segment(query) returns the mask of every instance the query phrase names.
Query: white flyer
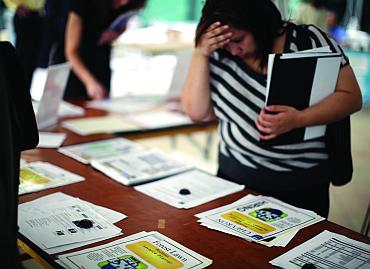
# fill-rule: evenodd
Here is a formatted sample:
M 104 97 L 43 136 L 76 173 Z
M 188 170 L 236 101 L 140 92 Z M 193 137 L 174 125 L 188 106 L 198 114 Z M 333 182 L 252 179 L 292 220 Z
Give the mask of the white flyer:
M 318 235 L 278 257 L 269 262 L 272 264 L 287 269 L 299 269 L 306 264 L 313 264 L 315 268 L 330 269 L 337 269 L 341 268 L 350 269 L 366 269 L 370 268 L 370 245 L 349 238 L 342 235 L 330 232 L 326 230 Z
M 78 199 L 68 199 L 70 200 L 61 201 L 54 203 L 42 204 L 42 205 L 34 203 L 28 206 L 19 209 L 18 219 L 18 223 L 21 233 L 26 235 L 30 240 L 40 243 L 46 248 L 51 248 L 68 244 L 83 242 L 105 237 L 110 237 L 121 232 L 121 230 L 109 222 L 86 204 Z M 84 227 L 79 225 L 82 220 L 87 221 L 92 224 L 88 227 Z
M 175 269 L 179 268 L 190 269 L 200 269 L 209 266 L 213 261 L 187 248 L 167 237 L 157 232 L 141 232 L 113 242 L 111 243 L 80 251 L 59 256 L 59 260 L 64 267 L 72 269 L 89 268 L 119 268 L 142 269 Z
M 239 191 L 243 190 L 245 185 L 240 185 L 206 173 L 199 170 L 192 170 L 187 172 L 186 172 L 163 179 L 135 187 L 135 189 L 143 193 L 168 204 L 178 208 L 190 208 Z
M 142 183 L 153 180 L 183 172 L 192 168 L 192 166 L 169 157 L 165 154 L 156 150 L 151 149 L 147 150 L 100 160 L 92 160 L 91 165 L 113 179 L 125 185 L 130 185 Z

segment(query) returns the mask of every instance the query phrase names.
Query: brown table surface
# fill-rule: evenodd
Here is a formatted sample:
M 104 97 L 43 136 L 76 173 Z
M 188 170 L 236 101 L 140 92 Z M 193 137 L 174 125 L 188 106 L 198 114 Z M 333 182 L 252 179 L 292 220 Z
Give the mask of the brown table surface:
M 46 161 L 85 177 L 85 181 L 39 192 L 19 196 L 19 203 L 23 203 L 51 193 L 59 191 L 120 212 L 125 214 L 129 217 L 115 224 L 122 229 L 125 235 L 87 246 L 90 247 L 113 241 L 119 238 L 142 231 L 157 231 L 167 236 L 181 244 L 213 260 L 213 264 L 208 268 L 274 268 L 269 261 L 325 230 L 338 233 L 363 242 L 370 243 L 369 238 L 346 228 L 325 220 L 301 230 L 285 248 L 279 247 L 268 247 L 255 243 L 249 242 L 240 238 L 206 228 L 197 223 L 197 219 L 194 215 L 201 212 L 234 202 L 252 191 L 246 190 L 210 202 L 191 209 L 177 209 L 134 190 L 133 188 L 124 186 L 110 179 L 91 167 L 78 162 L 58 152 L 54 149 L 34 149 L 22 153 L 22 158 L 28 161 Z M 32 256 L 42 262 L 44 266 L 51 268 L 58 267 L 54 261 L 56 255 L 48 255 L 23 236 L 19 235 L 19 245 Z M 111 137 L 113 135 L 98 135 L 82 137 L 67 131 L 68 137 L 65 144 L 73 144 Z M 93 112 L 89 111 L 87 116 L 100 114 L 97 111 Z M 84 249 L 79 248 L 68 252 Z M 163 219 L 165 224 L 163 229 Z

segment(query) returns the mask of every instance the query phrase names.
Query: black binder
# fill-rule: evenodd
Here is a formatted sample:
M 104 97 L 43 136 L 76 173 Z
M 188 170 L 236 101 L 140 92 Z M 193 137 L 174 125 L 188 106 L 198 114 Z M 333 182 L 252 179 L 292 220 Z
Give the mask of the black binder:
M 325 97 L 329 95 L 334 91 L 340 64 L 340 55 L 337 53 L 316 53 L 312 54 L 304 53 L 294 53 L 293 57 L 286 56 L 287 54 L 279 54 L 271 55 L 269 60 L 270 70 L 268 76 L 266 100 L 266 106 L 275 105 L 285 105 L 294 107 L 298 110 L 302 110 L 320 101 Z M 265 145 L 279 145 L 299 143 L 307 139 L 307 132 L 315 129 L 308 129 L 307 127 L 295 129 L 289 132 L 282 134 L 275 138 L 270 140 L 260 140 Z M 331 81 L 326 81 L 329 86 L 324 89 L 320 89 L 320 84 L 327 79 Z M 324 136 L 325 132 L 324 127 L 316 137 Z M 324 73 L 327 72 L 328 76 Z

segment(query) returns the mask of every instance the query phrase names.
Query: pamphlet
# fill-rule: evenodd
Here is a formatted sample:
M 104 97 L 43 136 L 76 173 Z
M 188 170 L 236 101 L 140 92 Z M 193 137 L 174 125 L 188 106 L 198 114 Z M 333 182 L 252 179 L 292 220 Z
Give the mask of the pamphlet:
M 59 256 L 59 260 L 61 265 L 67 268 L 73 269 L 86 268 L 112 268 L 161 269 L 174 269 L 178 268 L 189 269 L 200 269 L 209 266 L 213 261 L 187 248 L 158 232 L 141 232 L 116 241 L 111 243 L 80 251 Z

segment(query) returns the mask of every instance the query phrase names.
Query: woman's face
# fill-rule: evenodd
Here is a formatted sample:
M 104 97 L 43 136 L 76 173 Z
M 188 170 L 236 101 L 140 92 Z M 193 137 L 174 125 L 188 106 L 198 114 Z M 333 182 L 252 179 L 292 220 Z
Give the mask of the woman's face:
M 225 49 L 233 55 L 245 59 L 252 57 L 254 57 L 256 52 L 256 44 L 253 35 L 249 32 L 235 28 L 231 26 L 229 26 L 228 32 L 231 32 L 232 34 L 230 41 L 225 47 Z

